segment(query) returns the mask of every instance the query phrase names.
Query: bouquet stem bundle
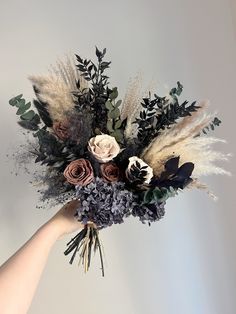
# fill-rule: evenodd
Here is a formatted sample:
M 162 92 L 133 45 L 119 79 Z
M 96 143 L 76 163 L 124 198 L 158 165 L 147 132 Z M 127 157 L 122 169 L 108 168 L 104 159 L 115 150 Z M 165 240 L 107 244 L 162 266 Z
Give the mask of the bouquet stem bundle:
M 98 248 L 101 264 L 102 275 L 104 278 L 104 269 L 103 256 L 101 244 L 99 237 L 99 232 L 98 230 L 93 223 L 87 223 L 81 231 L 67 243 L 68 248 L 64 251 L 64 254 L 67 255 L 72 252 L 73 252 L 72 256 L 69 262 L 71 264 L 72 264 L 77 253 L 80 252 L 80 254 L 79 264 L 80 264 L 81 260 L 84 267 L 85 274 L 88 270 L 89 270 L 91 258 L 91 254 L 93 250 L 95 254 Z

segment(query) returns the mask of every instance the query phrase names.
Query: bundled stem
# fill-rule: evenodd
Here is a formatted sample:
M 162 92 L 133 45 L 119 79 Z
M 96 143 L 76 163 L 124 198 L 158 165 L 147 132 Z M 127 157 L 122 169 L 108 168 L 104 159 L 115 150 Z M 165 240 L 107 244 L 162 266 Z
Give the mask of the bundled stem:
M 72 256 L 69 262 L 71 264 L 72 264 L 77 253 L 78 252 L 80 251 L 80 256 L 79 265 L 82 259 L 82 263 L 84 266 L 84 271 L 86 272 L 89 270 L 91 258 L 91 252 L 94 247 L 94 254 L 98 248 L 100 257 L 102 274 L 103 278 L 104 276 L 104 269 L 103 258 L 100 240 L 99 238 L 99 234 L 97 228 L 91 223 L 87 223 L 89 224 L 86 224 L 83 230 L 82 230 L 74 237 L 67 243 L 68 248 L 64 251 L 64 254 L 67 255 L 72 252 L 73 252 Z

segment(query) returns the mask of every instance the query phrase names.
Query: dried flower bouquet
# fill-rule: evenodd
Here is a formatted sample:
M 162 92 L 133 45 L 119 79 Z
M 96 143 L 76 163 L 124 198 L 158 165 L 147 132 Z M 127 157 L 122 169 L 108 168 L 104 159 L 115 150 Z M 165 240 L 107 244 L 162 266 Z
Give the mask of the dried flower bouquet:
M 198 180 L 201 175 L 229 173 L 215 164 L 216 160 L 227 160 L 228 155 L 214 150 L 211 145 L 222 140 L 209 136 L 208 132 L 220 124 L 220 120 L 213 114 L 205 112 L 209 103 L 205 101 L 197 103 L 179 102 L 183 87 L 179 82 L 166 96 L 161 97 L 154 93 L 141 96 L 137 82 L 133 82 L 129 88 L 123 102 L 118 99 L 118 89 L 110 87 L 106 72 L 111 63 L 104 60 L 106 49 L 102 51 L 96 48 L 97 63 L 76 55 L 76 65 L 69 58 L 64 62 L 58 62 L 48 75 L 30 77 L 36 96 L 32 107 L 31 102 L 26 102 L 22 94 L 10 99 L 9 104 L 16 108 L 20 126 L 32 134 L 31 148 L 27 151 L 35 158 L 35 162 L 44 166 L 44 171 L 35 176 L 35 180 L 42 184 L 41 201 L 47 204 L 52 201 L 54 205 L 73 198 L 81 200 L 75 217 L 84 224 L 84 229 L 67 244 L 65 255 L 73 252 L 70 262 L 71 264 L 79 251 L 86 272 L 89 268 L 92 250 L 98 250 L 100 254 L 102 273 L 104 275 L 102 252 L 98 231 L 114 224 L 123 223 L 126 217 L 134 216 L 139 218 L 141 222 L 150 224 L 164 217 L 166 200 L 186 188 L 208 188 Z

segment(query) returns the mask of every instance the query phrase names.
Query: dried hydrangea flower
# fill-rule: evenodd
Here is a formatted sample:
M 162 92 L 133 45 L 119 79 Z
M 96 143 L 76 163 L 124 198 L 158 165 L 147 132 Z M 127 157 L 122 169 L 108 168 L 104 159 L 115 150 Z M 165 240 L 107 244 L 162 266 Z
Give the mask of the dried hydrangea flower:
M 132 211 L 132 215 L 136 217 L 137 216 L 142 223 L 144 223 L 148 222 L 149 224 L 152 222 L 154 222 L 160 220 L 165 214 L 165 202 L 161 202 L 163 203 L 156 203 L 141 205 L 136 203 L 133 207 Z
M 113 225 L 111 224 L 123 223 L 123 219 L 131 214 L 134 201 L 134 196 L 132 192 L 126 190 L 123 182 L 117 182 L 107 183 L 102 179 L 97 177 L 94 182 L 92 182 L 86 186 L 76 186 L 76 196 L 80 199 L 81 203 L 81 207 L 77 211 L 77 218 L 85 224 L 89 221 L 94 222 L 99 229 L 103 228 Z

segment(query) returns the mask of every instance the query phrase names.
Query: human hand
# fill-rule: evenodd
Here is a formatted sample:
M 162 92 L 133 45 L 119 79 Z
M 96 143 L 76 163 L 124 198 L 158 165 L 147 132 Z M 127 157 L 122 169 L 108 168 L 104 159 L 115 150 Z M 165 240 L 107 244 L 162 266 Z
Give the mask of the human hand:
M 64 205 L 47 223 L 48 224 L 56 229 L 59 238 L 63 237 L 65 235 L 73 232 L 79 229 L 83 228 L 84 225 L 80 222 L 74 216 L 78 207 L 81 206 L 79 200 L 72 200 Z

